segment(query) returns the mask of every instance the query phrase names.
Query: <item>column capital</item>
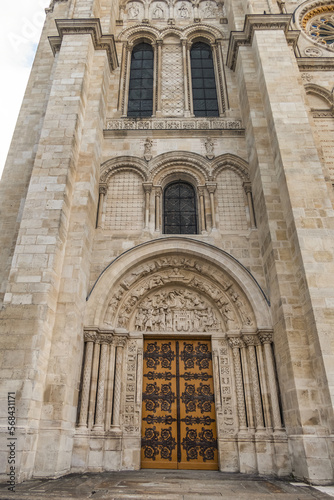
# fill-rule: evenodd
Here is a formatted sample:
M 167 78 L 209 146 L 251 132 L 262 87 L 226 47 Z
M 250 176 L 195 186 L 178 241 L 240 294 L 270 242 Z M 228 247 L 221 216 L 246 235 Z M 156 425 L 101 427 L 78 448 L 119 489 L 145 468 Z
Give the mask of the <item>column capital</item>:
M 198 186 L 198 188 L 197 188 L 199 196 L 204 196 L 204 192 L 205 186 Z
M 153 183 L 149 182 L 143 182 L 143 188 L 145 193 L 151 193 L 153 185 Z
M 259 331 L 258 334 L 258 336 L 262 344 L 271 344 L 273 340 L 273 336 L 271 331 Z
M 246 345 L 247 346 L 256 346 L 260 344 L 260 342 L 259 337 L 255 334 L 243 334 L 242 337 L 242 339 Z
M 243 187 L 246 194 L 251 193 L 252 193 L 252 189 L 251 182 L 249 181 L 244 181 L 243 183 Z
M 244 343 L 239 334 L 238 336 L 232 335 L 234 336 L 229 336 L 228 339 L 229 345 L 230 345 L 232 349 L 239 349 L 243 347 L 244 347 Z
M 214 194 L 216 190 L 217 186 L 217 184 L 212 182 L 208 182 L 207 181 L 206 186 L 207 189 L 210 194 Z
M 99 187 L 99 194 L 101 194 L 106 195 L 107 191 L 107 185 L 105 184 L 100 184 Z

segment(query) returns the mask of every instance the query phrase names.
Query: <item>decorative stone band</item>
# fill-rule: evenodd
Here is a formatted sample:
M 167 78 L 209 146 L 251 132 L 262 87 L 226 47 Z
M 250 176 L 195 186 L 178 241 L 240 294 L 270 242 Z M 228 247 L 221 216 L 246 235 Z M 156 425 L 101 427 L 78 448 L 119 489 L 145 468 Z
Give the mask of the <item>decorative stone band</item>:
M 334 57 L 319 57 L 315 58 L 309 57 L 301 57 L 297 59 L 297 63 L 300 70 L 305 71 L 327 71 L 329 72 L 334 70 Z
M 121 119 L 108 119 L 106 125 L 106 130 L 185 130 L 242 130 L 241 120 L 226 120 L 214 118 L 210 119 L 207 118 L 203 119 L 199 118 L 193 119 L 189 118 L 179 119 L 156 119 L 152 118 L 134 119 L 123 118 Z
M 65 19 L 55 20 L 59 36 L 49 36 L 49 42 L 54 55 L 60 50 L 61 45 L 64 35 L 90 34 L 92 38 L 95 50 L 105 50 L 107 53 L 110 70 L 111 71 L 115 70 L 118 66 L 118 61 L 115 43 L 113 35 L 103 35 L 99 18 L 91 18 L 87 19 Z
M 233 30 L 230 34 L 230 38 L 227 56 L 227 66 L 233 70 L 235 69 L 238 53 L 239 46 L 251 46 L 253 39 L 255 30 L 283 30 L 286 36 L 287 42 L 295 47 L 299 36 L 299 31 L 289 30 L 289 27 L 292 15 L 290 14 L 265 14 L 261 15 L 255 14 L 253 15 L 246 15 L 244 27 L 243 31 L 237 32 Z

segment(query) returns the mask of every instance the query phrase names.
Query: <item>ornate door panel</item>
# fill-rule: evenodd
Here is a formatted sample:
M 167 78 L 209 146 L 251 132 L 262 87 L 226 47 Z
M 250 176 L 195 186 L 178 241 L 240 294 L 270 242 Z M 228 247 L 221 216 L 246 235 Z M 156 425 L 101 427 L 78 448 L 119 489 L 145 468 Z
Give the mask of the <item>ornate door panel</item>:
M 212 359 L 209 341 L 155 340 L 145 340 L 144 364 L 142 446 L 142 468 L 207 469 L 214 470 L 218 469 L 218 458 L 212 370 Z

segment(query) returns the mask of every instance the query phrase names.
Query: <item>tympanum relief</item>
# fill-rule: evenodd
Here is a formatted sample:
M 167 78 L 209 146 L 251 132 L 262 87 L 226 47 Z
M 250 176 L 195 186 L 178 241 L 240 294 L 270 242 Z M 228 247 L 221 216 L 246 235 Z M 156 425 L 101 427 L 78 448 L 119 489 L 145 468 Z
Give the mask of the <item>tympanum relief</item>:
M 146 332 L 201 332 L 238 331 L 245 327 L 256 327 L 253 314 L 246 298 L 237 285 L 221 272 L 206 264 L 203 265 L 194 259 L 166 257 L 144 264 L 133 270 L 122 280 L 116 288 L 116 292 L 109 300 L 103 322 L 108 326 L 125 328 L 129 331 Z

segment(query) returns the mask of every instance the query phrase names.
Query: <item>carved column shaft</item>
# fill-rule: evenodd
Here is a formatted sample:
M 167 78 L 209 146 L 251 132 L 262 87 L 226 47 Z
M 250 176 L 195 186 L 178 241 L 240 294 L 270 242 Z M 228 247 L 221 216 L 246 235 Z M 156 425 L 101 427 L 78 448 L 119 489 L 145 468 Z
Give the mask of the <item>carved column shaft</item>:
M 116 360 L 115 373 L 114 396 L 113 413 L 113 417 L 112 421 L 113 427 L 120 427 L 120 420 L 121 398 L 122 372 L 123 358 L 123 345 L 118 344 L 116 350 Z
M 229 342 L 232 348 L 235 379 L 236 390 L 237 400 L 237 404 L 239 423 L 239 429 L 244 431 L 247 427 L 246 414 L 245 408 L 244 393 L 243 383 L 242 370 L 240 356 L 239 343 L 240 343 L 239 339 L 229 339 Z
M 113 404 L 114 384 L 115 360 L 115 345 L 111 343 L 109 351 L 109 362 L 107 382 L 107 389 L 106 412 L 106 430 L 109 430 L 111 425 L 111 420 Z
M 89 393 L 91 377 L 92 368 L 93 352 L 94 342 L 87 342 L 86 345 L 84 365 L 82 385 L 81 394 L 81 404 L 80 409 L 79 422 L 78 426 L 81 428 L 86 428 L 87 426 L 88 411 L 89 401 Z
M 125 90 L 126 78 L 128 59 L 128 53 L 127 44 L 128 43 L 124 42 L 122 48 L 122 59 L 120 75 L 120 86 L 119 84 L 120 91 L 118 96 L 118 100 L 117 109 L 119 113 L 124 114 L 124 106 Z
M 278 395 L 278 389 L 276 379 L 276 375 L 274 365 L 274 360 L 272 351 L 271 340 L 271 334 L 260 334 L 260 339 L 264 346 L 265 356 L 267 367 L 268 379 L 270 394 L 272 409 L 273 417 L 273 421 L 274 431 L 278 431 L 282 429 L 282 425 L 280 411 Z
M 145 194 L 145 229 L 148 229 L 149 225 L 150 213 L 150 195 L 152 188 L 152 184 L 150 183 L 144 183 L 143 186 Z
M 91 428 L 94 422 L 95 411 L 96 397 L 97 384 L 100 353 L 100 344 L 95 342 L 94 347 L 93 363 L 92 370 L 91 384 L 90 397 L 89 410 L 88 421 L 88 427 Z
M 249 370 L 246 346 L 245 348 L 244 343 L 241 351 L 242 367 L 244 384 L 245 396 L 246 408 L 248 424 L 249 429 L 253 429 L 255 428 L 253 408 L 252 399 L 251 382 L 250 384 Z
M 125 66 L 124 85 L 124 93 L 122 101 L 122 115 L 125 116 L 127 115 L 128 106 L 129 86 L 130 81 L 131 61 L 132 48 L 128 43 L 126 46 L 126 62 Z
M 140 405 L 142 396 L 143 374 L 143 367 L 142 369 L 143 363 L 143 353 L 142 349 L 138 349 L 137 356 L 137 365 L 136 380 L 136 402 L 139 406 Z
M 221 387 L 219 371 L 219 358 L 218 354 L 215 350 L 213 353 L 213 366 L 214 378 L 216 390 L 215 389 L 217 411 L 221 411 L 222 407 Z
M 264 429 L 261 394 L 260 390 L 255 348 L 254 343 L 255 345 L 256 339 L 252 336 L 244 336 L 243 339 L 246 344 L 249 357 L 249 364 L 253 394 L 254 407 L 255 411 L 256 429 L 260 430 Z
M 213 55 L 213 59 L 215 76 L 217 92 L 218 107 L 219 111 L 219 115 L 222 116 L 224 113 L 224 105 L 222 97 L 222 93 L 221 82 L 219 71 L 218 57 L 219 57 L 217 44 L 213 44 L 212 47 Z
M 104 407 L 105 385 L 107 362 L 108 345 L 104 342 L 101 347 L 98 384 L 97 393 L 96 407 L 95 422 L 94 428 L 96 429 L 98 428 L 102 429 L 104 425 Z
M 265 365 L 263 355 L 262 345 L 258 344 L 256 348 L 258 363 L 260 382 L 262 397 L 263 407 L 264 413 L 265 425 L 268 429 L 272 429 L 272 423 L 270 409 L 270 403 L 266 375 Z

